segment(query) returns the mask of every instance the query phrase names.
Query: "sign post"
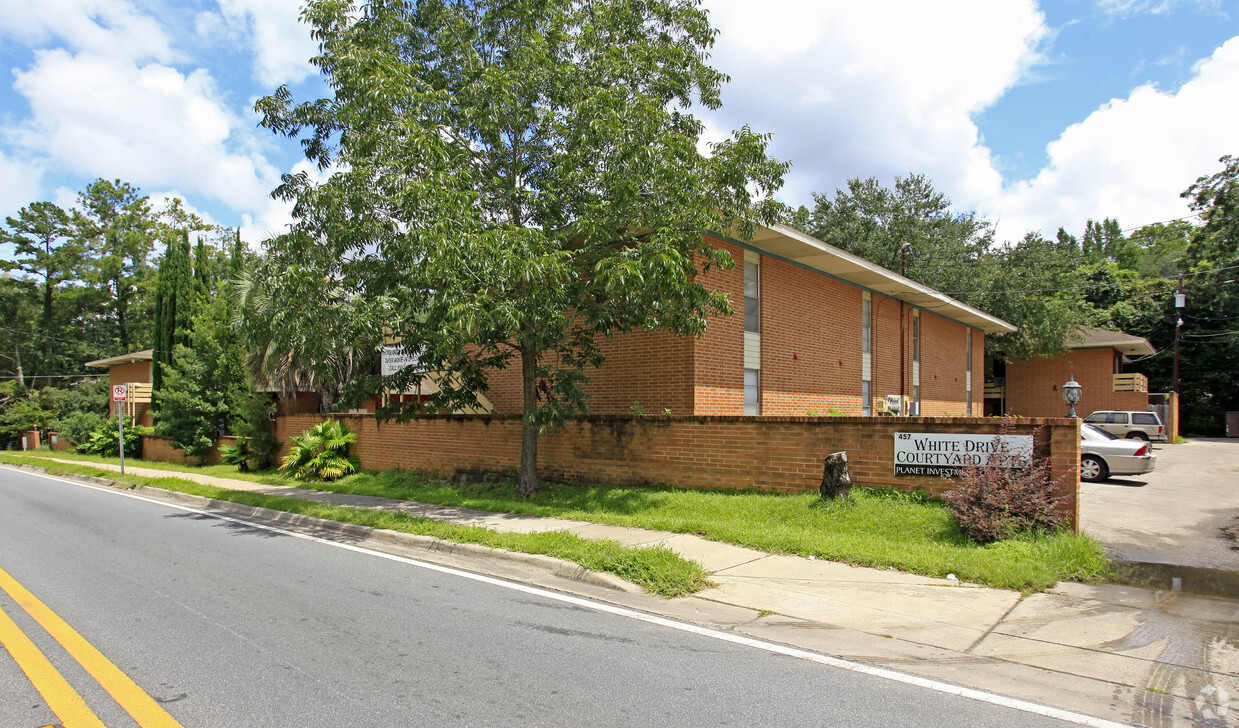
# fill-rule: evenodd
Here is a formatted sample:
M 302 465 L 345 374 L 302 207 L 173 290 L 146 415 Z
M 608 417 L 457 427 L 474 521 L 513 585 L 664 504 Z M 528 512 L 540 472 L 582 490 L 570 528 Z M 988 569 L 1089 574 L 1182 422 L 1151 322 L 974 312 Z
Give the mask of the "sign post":
M 127 398 L 127 384 L 119 384 L 112 387 L 112 399 L 117 402 L 118 422 L 118 437 L 120 461 L 120 473 L 124 475 L 124 430 L 123 426 L 124 412 L 124 403 Z

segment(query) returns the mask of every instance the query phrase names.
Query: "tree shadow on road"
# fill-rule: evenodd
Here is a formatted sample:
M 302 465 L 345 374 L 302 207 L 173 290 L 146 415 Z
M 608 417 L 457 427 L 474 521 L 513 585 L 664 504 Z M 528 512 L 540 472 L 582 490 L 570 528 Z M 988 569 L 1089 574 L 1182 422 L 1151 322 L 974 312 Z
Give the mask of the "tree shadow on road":
M 261 536 L 267 538 L 285 538 L 289 535 L 263 527 L 211 514 L 195 513 L 174 513 L 164 516 L 164 518 L 193 520 L 198 521 L 211 521 L 216 526 L 221 527 L 238 534 Z

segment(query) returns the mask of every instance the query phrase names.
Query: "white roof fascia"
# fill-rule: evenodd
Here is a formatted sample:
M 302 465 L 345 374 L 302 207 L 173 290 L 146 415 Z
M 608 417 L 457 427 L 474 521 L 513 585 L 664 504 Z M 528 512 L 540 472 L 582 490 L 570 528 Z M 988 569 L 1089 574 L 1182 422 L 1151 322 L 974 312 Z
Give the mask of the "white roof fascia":
M 867 260 L 785 225 L 776 224 L 769 226 L 759 226 L 748 245 L 765 253 L 788 260 L 846 282 L 939 314 L 991 334 L 1011 333 L 1017 330 L 1016 326 Z

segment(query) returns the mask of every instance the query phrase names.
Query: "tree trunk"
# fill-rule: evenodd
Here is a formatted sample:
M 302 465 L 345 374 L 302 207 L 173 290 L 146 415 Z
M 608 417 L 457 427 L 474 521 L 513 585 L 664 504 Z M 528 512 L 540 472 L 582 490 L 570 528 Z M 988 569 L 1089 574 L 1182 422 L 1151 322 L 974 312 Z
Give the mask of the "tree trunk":
M 537 355 L 532 346 L 523 345 L 521 351 L 523 406 L 521 454 L 517 495 L 522 498 L 530 498 L 536 493 L 538 484 L 537 464 L 538 429 L 533 419 L 538 406 L 537 397 L 537 382 L 536 375 Z
M 849 496 L 852 484 L 848 466 L 847 452 L 836 452 L 826 456 L 824 463 L 824 468 L 820 491 L 821 497 L 825 500 L 841 499 Z
M 119 340 L 123 352 L 129 352 L 129 339 L 126 327 L 125 317 L 127 304 L 127 297 L 122 287 L 123 283 L 119 276 L 116 280 L 117 302 L 117 317 Z
M 45 372 L 55 371 L 50 367 L 52 352 L 53 322 L 52 318 L 53 298 L 53 284 L 49 270 L 45 276 L 43 314 L 42 319 L 44 338 L 44 348 L 42 365 Z M 47 386 L 52 386 L 52 377 L 47 376 Z
M 21 362 L 19 345 L 15 343 L 14 346 L 14 350 L 15 354 L 14 359 L 16 371 L 17 382 L 19 386 L 23 388 L 25 387 L 23 370 Z

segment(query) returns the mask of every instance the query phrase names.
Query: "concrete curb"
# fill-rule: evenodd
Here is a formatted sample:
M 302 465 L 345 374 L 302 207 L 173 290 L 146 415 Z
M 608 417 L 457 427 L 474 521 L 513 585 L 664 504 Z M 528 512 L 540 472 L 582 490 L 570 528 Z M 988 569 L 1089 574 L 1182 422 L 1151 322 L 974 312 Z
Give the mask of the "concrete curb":
M 9 467 L 52 475 L 60 478 L 129 491 L 155 499 L 186 505 L 212 513 L 279 527 L 305 535 L 383 550 L 384 546 L 424 551 L 430 553 L 504 562 L 536 568 L 557 577 L 628 593 L 646 595 L 645 591 L 639 587 L 610 574 L 595 572 L 578 564 L 546 555 L 516 552 L 474 544 L 451 542 L 436 537 L 412 534 L 328 520 L 315 517 L 213 499 L 149 486 L 132 484 L 99 477 L 70 474 L 50 474 L 45 468 L 24 464 L 4 465 Z

